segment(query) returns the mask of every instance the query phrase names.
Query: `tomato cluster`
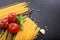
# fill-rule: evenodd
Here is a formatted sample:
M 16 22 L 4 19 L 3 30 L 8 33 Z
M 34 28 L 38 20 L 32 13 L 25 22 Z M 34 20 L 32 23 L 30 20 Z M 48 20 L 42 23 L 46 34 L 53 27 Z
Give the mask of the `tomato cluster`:
M 18 24 L 17 25 L 18 18 L 16 13 L 9 13 L 8 18 L 4 18 L 0 20 L 0 28 L 4 29 L 7 28 L 11 33 L 15 33 L 19 31 L 20 28 Z

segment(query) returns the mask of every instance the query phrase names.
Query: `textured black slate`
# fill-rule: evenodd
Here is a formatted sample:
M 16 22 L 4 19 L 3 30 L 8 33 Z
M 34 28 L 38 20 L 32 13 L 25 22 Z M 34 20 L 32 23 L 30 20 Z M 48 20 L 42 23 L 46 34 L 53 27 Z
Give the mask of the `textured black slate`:
M 45 37 L 44 35 L 43 40 L 59 40 L 60 38 L 60 0 L 0 0 L 0 7 L 6 6 L 13 3 L 18 2 L 24 2 L 22 1 L 30 2 L 29 8 L 30 6 L 31 10 L 32 8 L 35 9 L 35 10 L 32 15 L 35 19 L 36 17 L 36 20 L 39 20 L 40 24 L 39 22 L 39 26 L 41 26 L 41 28 L 45 28 L 46 24 L 48 27 L 48 32 L 47 30 Z M 40 12 L 37 12 L 37 10 L 40 10 Z

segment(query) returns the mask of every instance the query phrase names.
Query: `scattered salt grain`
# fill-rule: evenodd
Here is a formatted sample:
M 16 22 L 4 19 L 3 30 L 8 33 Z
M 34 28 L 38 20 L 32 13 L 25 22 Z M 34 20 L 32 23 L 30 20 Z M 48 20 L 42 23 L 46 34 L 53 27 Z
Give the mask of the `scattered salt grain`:
M 40 9 L 38 9 L 37 12 L 40 12 Z

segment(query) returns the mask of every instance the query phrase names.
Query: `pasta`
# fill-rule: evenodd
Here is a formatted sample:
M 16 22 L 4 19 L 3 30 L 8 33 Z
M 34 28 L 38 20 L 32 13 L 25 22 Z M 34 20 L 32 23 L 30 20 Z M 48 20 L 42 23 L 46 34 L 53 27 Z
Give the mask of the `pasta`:
M 6 18 L 8 14 L 12 12 L 16 12 L 17 14 L 21 14 L 29 10 L 28 6 L 27 8 L 28 4 L 29 3 L 24 2 L 22 3 L 20 3 L 10 7 L 5 8 L 0 10 L 0 20 L 2 18 Z
M 33 39 L 34 39 L 38 33 L 40 29 L 38 26 L 37 29 L 35 31 L 33 37 L 32 35 Z
M 6 30 L 0 39 L 1 40 L 6 40 L 6 36 L 7 38 L 8 31 Z
M 30 18 L 26 18 L 26 20 L 23 24 L 24 28 L 22 32 L 22 30 L 18 30 L 20 31 L 16 33 L 18 34 L 14 35 L 13 40 L 34 40 L 35 37 L 38 33 L 40 29 L 38 26 L 37 28 L 37 26 Z M 28 6 L 28 3 L 24 2 L 17 4 L 13 6 L 8 7 L 0 10 L 0 20 L 2 18 L 6 18 L 7 17 L 9 13 L 14 12 L 18 13 L 16 14 L 21 14 L 28 11 L 29 9 L 30 8 L 26 6 Z M 0 39 L 0 40 L 12 40 L 11 36 L 13 36 L 6 30 Z M 7 35 L 7 34 L 8 34 L 9 35 Z M 7 39 L 6 38 L 7 36 Z
M 8 33 L 7 38 L 6 40 L 12 40 L 12 35 L 9 31 Z
M 23 32 L 21 29 L 17 34 L 15 40 L 34 40 L 35 36 L 37 35 L 39 30 L 41 29 L 38 27 L 37 26 L 31 19 L 27 18 L 25 22 L 23 23 L 24 27 L 24 28 Z

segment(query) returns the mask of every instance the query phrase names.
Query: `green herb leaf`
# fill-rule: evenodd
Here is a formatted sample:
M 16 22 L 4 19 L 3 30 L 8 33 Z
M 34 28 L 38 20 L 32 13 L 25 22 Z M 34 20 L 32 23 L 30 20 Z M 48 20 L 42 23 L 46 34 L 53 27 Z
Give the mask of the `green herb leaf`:
M 24 27 L 21 23 L 20 26 L 21 30 L 25 29 L 24 28 Z
M 18 17 L 18 21 L 19 25 L 22 30 L 24 29 L 23 22 L 26 20 L 27 16 L 25 16 L 19 15 Z
M 23 22 L 26 21 L 27 16 L 24 16 L 23 18 Z

